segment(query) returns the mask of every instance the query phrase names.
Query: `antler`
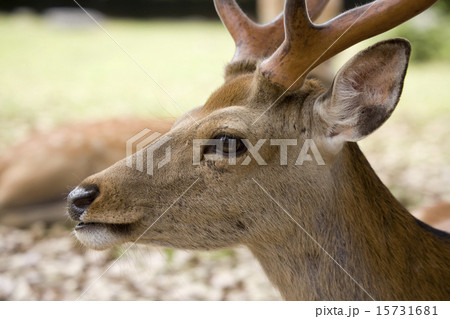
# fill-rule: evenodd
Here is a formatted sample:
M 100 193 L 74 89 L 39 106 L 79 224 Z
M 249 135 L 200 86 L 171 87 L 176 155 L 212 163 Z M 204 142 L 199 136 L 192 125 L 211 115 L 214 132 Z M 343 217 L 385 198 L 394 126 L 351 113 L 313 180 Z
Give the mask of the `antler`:
M 237 61 L 247 59 L 252 59 L 256 60 L 262 58 L 268 57 L 280 46 L 283 41 L 285 36 L 283 20 L 283 14 L 280 14 L 276 19 L 269 23 L 264 25 L 257 24 L 250 20 L 239 7 L 235 0 L 214 0 L 216 9 L 221 19 L 233 38 L 236 44 L 236 50 L 232 61 Z M 311 19 L 316 19 L 320 14 L 329 0 L 308 0 L 308 8 Z
M 438 0 L 416 0 L 412 1 L 402 0 L 379 0 L 343 13 L 325 24 L 319 25 L 313 24 L 307 12 L 305 0 L 287 0 L 285 6 L 285 40 L 273 55 L 261 63 L 261 70 L 267 78 L 289 90 L 300 88 L 309 71 L 323 62 L 340 52 L 359 42 L 386 31 L 398 25 L 420 13 L 436 2 Z

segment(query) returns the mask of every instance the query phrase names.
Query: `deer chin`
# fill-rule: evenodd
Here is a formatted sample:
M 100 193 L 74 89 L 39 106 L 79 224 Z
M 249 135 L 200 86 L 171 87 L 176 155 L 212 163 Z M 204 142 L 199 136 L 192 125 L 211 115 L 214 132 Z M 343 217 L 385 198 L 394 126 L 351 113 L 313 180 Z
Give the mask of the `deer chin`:
M 77 239 L 83 244 L 91 249 L 102 250 L 123 244 L 128 241 L 132 240 L 132 236 L 134 227 L 134 224 L 118 224 L 96 223 L 86 223 L 80 222 L 75 228 L 74 233 Z

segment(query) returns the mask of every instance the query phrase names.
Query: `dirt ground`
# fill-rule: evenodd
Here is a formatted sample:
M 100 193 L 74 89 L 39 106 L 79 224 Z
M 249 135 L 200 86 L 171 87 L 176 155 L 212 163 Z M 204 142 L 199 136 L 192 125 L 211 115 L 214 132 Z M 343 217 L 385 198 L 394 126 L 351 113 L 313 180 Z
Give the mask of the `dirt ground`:
M 175 251 L 139 246 L 135 246 L 125 253 L 112 267 L 108 268 L 125 249 L 115 249 L 105 252 L 99 252 L 88 250 L 80 246 L 72 235 L 70 229 L 62 225 L 54 225 L 49 228 L 42 224 L 35 224 L 30 230 L 22 230 L 0 226 L 0 232 L 2 239 L 0 246 L 0 300 L 189 300 L 280 300 L 279 294 L 269 283 L 257 261 L 253 258 L 248 250 L 241 248 L 233 250 L 207 253 Z

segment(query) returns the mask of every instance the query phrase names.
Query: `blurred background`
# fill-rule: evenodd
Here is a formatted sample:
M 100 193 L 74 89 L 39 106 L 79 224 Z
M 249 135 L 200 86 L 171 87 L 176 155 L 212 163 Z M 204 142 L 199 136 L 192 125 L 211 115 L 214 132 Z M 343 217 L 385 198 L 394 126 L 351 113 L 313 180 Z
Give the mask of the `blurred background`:
M 127 247 L 117 248 L 104 252 L 89 251 L 79 245 L 71 234 L 71 226 L 64 214 L 64 195 L 86 176 L 105 167 L 124 156 L 125 140 L 146 126 L 161 132 L 168 129 L 173 120 L 188 110 L 201 104 L 223 81 L 223 68 L 233 57 L 234 43 L 217 17 L 211 0 L 120 0 L 77 1 L 89 13 L 96 23 L 73 1 L 42 1 L 0 0 L 0 235 L 0 300 L 212 300 L 278 300 L 280 295 L 271 286 L 258 264 L 244 247 L 208 253 L 134 246 L 98 280 L 97 279 Z M 364 42 L 340 54 L 327 65 L 328 72 L 334 73 L 355 53 L 379 40 L 402 36 L 412 42 L 413 54 L 401 101 L 390 120 L 360 145 L 379 176 L 401 202 L 419 217 L 426 219 L 424 207 L 436 205 L 448 210 L 439 216 L 449 216 L 450 186 L 450 41 L 450 0 L 441 0 L 429 10 L 392 31 Z M 254 20 L 268 22 L 282 10 L 282 0 L 240 0 L 239 4 Z M 332 16 L 338 11 L 355 6 L 355 1 L 331 0 L 327 15 Z

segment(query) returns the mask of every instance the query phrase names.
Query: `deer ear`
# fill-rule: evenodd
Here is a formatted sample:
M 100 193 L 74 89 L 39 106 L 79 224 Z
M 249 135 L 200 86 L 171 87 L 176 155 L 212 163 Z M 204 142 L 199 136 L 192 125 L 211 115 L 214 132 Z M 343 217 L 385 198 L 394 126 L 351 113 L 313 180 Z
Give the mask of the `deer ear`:
M 398 103 L 403 87 L 403 83 L 407 68 L 411 49 L 409 42 L 403 39 L 394 39 L 381 42 L 359 53 L 343 66 L 336 76 L 332 86 L 329 91 L 316 101 L 315 108 L 320 117 L 326 124 L 326 139 L 333 144 L 340 144 L 346 141 L 358 141 L 371 133 L 383 124 L 390 116 Z

